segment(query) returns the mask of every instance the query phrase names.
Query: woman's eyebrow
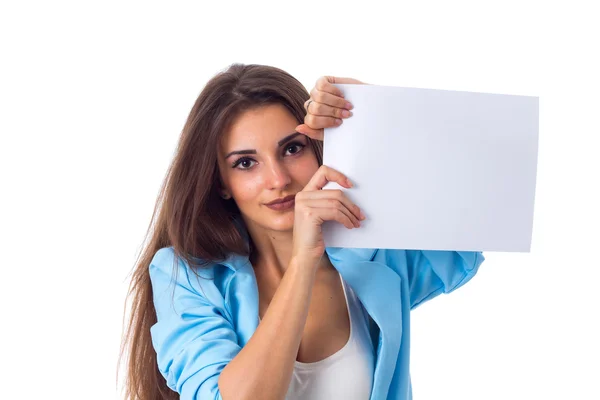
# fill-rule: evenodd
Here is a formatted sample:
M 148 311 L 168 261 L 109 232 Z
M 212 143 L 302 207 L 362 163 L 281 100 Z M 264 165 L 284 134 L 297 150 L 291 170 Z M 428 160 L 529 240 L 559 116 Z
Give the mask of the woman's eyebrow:
M 299 135 L 301 135 L 301 133 L 297 132 L 295 132 L 285 137 L 278 142 L 278 146 L 281 146 L 286 143 L 286 142 Z
M 229 158 L 230 156 L 238 154 L 241 155 L 251 154 L 255 154 L 258 152 L 257 151 L 253 149 L 249 149 L 247 150 L 239 150 L 233 151 L 229 153 L 225 156 L 225 159 Z M 302 134 L 298 132 L 295 132 L 291 134 L 278 141 L 278 145 L 279 147 L 295 137 Z

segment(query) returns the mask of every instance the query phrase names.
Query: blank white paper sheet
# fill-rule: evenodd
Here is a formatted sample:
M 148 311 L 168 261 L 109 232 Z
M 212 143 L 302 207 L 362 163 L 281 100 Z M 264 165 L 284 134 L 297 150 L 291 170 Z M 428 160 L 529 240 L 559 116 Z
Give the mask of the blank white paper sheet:
M 354 105 L 353 116 L 345 120 L 341 126 L 324 130 L 324 164 L 344 173 L 354 184 L 354 188 L 346 189 L 330 181 L 323 189 L 340 189 L 361 208 L 367 217 L 360 228 L 349 230 L 338 222 L 328 221 L 323 225 L 325 245 L 331 247 L 474 251 L 529 252 L 531 247 L 538 149 L 538 97 L 370 85 L 338 84 L 345 97 Z

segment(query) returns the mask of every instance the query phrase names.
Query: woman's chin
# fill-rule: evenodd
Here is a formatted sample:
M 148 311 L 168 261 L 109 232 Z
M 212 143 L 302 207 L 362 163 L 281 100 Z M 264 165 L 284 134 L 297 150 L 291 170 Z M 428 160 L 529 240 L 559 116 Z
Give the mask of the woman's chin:
M 272 230 L 279 231 L 289 231 L 293 230 L 294 222 L 294 215 L 292 212 L 291 215 L 277 217 L 270 220 L 268 224 Z

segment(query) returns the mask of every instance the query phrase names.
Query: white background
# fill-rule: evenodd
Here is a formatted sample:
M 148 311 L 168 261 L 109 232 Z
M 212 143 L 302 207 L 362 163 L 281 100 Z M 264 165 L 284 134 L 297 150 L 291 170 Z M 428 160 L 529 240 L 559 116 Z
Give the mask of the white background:
M 2 2 L 0 9 L 0 168 L 2 187 L 0 214 L 2 273 L 0 282 L 2 398 L 117 399 L 116 369 L 128 277 L 151 216 L 154 202 L 188 112 L 207 79 L 233 62 L 270 64 L 287 70 L 310 89 L 320 75 L 350 76 L 374 84 L 540 96 L 539 160 L 532 253 L 488 253 L 479 273 L 466 287 L 422 306 L 413 312 L 411 369 L 415 399 L 600 399 L 600 325 L 600 295 L 597 288 L 600 212 L 599 101 L 598 16 L 590 2 L 465 1 L 317 2 L 305 0 L 290 2 L 159 3 L 153 2 Z

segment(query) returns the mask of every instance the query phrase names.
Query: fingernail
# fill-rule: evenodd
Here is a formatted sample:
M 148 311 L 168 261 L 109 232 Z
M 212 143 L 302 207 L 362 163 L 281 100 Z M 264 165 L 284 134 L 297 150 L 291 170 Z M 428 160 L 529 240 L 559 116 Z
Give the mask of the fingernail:
M 349 110 L 353 109 L 353 105 L 349 102 L 346 102 L 345 107 L 345 108 Z
M 347 110 L 344 109 L 342 112 L 342 116 L 345 117 L 349 117 L 351 114 L 351 112 Z
M 361 209 L 360 214 L 361 220 L 364 220 L 366 217 L 362 211 Z
M 342 120 L 340 119 L 336 119 L 335 121 L 337 125 L 340 125 L 342 122 Z
M 354 186 L 352 182 L 347 178 L 346 177 L 346 181 L 348 185 L 348 186 L 352 187 Z

